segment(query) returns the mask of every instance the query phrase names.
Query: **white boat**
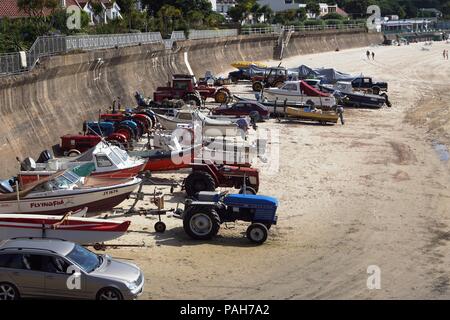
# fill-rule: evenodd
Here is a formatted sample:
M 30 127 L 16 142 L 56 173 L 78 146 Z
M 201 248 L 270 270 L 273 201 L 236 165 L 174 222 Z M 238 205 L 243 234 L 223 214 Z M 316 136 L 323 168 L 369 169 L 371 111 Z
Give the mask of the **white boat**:
M 126 151 L 118 147 L 101 142 L 95 146 L 76 158 L 69 157 L 49 159 L 46 163 L 36 163 L 32 158 L 27 158 L 21 167 L 28 167 L 27 170 L 21 170 L 18 175 L 19 183 L 23 186 L 29 183 L 54 174 L 59 171 L 64 170 L 71 169 L 82 166 L 86 169 L 84 174 L 79 171 L 77 172 L 79 175 L 89 175 L 105 178 L 131 178 L 135 176 L 140 172 L 144 170 L 146 160 L 130 157 Z
M 159 122 L 164 129 L 169 130 L 174 130 L 183 125 L 187 125 L 194 126 L 194 123 L 201 127 L 201 134 L 205 136 L 236 136 L 241 134 L 241 130 L 238 125 L 239 121 L 248 121 L 244 119 L 230 120 L 229 119 L 225 120 L 212 119 L 206 116 L 202 113 L 195 110 L 183 109 L 177 111 L 173 117 L 156 114 Z
M 283 108 L 281 107 L 285 101 L 292 104 L 308 105 L 318 107 L 325 107 L 329 108 L 333 107 L 337 104 L 335 97 L 330 94 L 322 92 L 306 83 L 307 82 L 301 80 L 299 81 L 287 81 L 284 85 L 279 88 L 269 88 L 264 90 L 263 95 L 263 99 L 269 102 L 273 102 L 277 101 L 278 108 L 277 109 L 277 113 L 283 113 Z M 270 112 L 274 113 L 275 111 L 273 106 L 267 106 Z
M 62 216 L 44 215 L 12 214 L 0 214 L 0 241 L 15 238 L 31 237 L 32 238 L 57 238 L 81 244 L 90 244 L 99 243 L 115 239 L 125 234 L 129 227 L 130 221 L 111 220 L 90 218 L 74 217 L 69 213 Z M 74 212 L 74 214 L 79 214 L 83 212 Z M 87 208 L 80 211 L 87 211 Z
M 112 179 L 89 177 L 80 177 L 72 171 L 68 170 L 29 184 L 22 189 L 17 188 L 18 183 L 15 185 L 7 180 L 0 183 L 0 214 L 9 213 L 36 214 L 48 214 L 57 215 L 87 207 L 89 212 L 97 212 L 110 210 L 129 197 L 142 180 L 138 178 L 124 179 Z

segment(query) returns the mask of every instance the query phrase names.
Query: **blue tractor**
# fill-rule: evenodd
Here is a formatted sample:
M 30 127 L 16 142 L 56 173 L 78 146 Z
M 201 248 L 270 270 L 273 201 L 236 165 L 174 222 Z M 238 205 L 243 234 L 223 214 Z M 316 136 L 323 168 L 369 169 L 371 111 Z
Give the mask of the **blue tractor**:
M 230 194 L 215 192 L 199 192 L 195 199 L 187 199 L 185 203 L 185 209 L 181 216 L 185 232 L 194 239 L 203 240 L 210 239 L 218 233 L 221 223 L 234 222 L 238 220 L 247 221 L 251 223 L 246 232 L 247 238 L 254 243 L 261 244 L 266 241 L 270 227 L 278 222 L 276 212 L 278 205 L 278 200 L 274 198 L 266 196 L 245 194 Z

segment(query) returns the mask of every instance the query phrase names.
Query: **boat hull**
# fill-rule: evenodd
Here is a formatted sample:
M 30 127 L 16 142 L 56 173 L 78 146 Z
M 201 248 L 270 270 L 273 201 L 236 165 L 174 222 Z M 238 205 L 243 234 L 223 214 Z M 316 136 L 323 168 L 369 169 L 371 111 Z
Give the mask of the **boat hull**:
M 19 200 L 4 200 L 0 201 L 0 214 L 11 213 L 36 214 L 43 214 L 54 215 L 63 214 L 69 211 L 75 211 L 88 206 L 88 212 L 97 212 L 110 210 L 121 203 L 130 196 L 141 180 L 135 178 L 129 183 L 118 185 L 88 189 L 83 188 L 71 190 L 63 190 L 52 195 L 46 193 L 42 193 L 24 197 Z
M 62 219 L 62 216 L 34 215 L 12 214 L 0 214 L 0 240 L 3 240 L 20 237 L 39 237 L 56 238 L 78 243 L 85 244 L 99 243 L 112 240 L 121 237 L 129 229 L 130 221 L 117 221 L 100 219 L 82 218 L 69 217 L 60 224 L 56 224 Z
M 225 125 L 217 124 L 219 125 L 204 124 L 202 130 L 202 134 L 205 136 L 215 137 L 220 136 L 236 136 L 240 134 L 239 129 L 235 124 Z M 183 121 L 185 122 L 174 120 L 175 119 L 170 119 L 164 116 L 156 115 L 160 124 L 164 129 L 173 131 L 178 128 L 178 125 L 183 124 L 191 124 L 193 121 Z
M 98 178 L 121 179 L 128 179 L 132 178 L 136 176 L 145 169 L 146 162 L 129 168 L 115 170 L 109 171 L 100 171 L 102 172 L 94 171 L 90 175 Z M 18 175 L 19 182 L 23 186 L 36 181 L 42 178 L 50 176 L 56 173 L 56 171 L 21 171 Z
M 303 120 L 315 121 L 322 122 L 326 122 L 337 123 L 339 118 L 339 115 L 332 113 L 327 113 L 311 112 L 305 111 L 303 110 L 305 109 L 288 107 L 287 109 L 286 107 L 286 113 L 288 117 Z

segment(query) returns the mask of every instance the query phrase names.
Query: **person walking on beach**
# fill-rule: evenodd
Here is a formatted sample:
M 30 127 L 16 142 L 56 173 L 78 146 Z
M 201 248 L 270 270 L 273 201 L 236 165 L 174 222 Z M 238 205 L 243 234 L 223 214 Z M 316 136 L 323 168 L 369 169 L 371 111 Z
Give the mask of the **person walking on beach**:
M 367 50 L 366 55 L 368 60 L 370 60 L 370 51 Z
M 446 51 L 444 48 L 443 53 L 443 57 L 445 61 L 446 58 Z
M 445 52 L 445 59 L 448 60 L 449 60 L 449 55 L 448 50 L 444 50 Z
M 372 52 L 372 60 L 375 60 L 375 54 L 376 53 Z

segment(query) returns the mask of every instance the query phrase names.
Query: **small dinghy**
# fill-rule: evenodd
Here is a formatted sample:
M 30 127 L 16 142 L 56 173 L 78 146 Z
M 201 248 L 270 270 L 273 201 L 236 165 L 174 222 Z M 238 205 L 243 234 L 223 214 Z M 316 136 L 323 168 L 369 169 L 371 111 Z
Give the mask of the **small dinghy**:
M 81 215 L 87 211 L 87 207 L 81 210 L 61 216 L 47 215 L 7 214 L 0 214 L 0 241 L 18 237 L 57 238 L 81 244 L 90 244 L 99 243 L 112 240 L 118 238 L 126 233 L 130 225 L 130 221 L 122 221 L 77 217 L 74 215 Z
M 339 114 L 335 112 L 327 112 L 317 109 L 312 108 L 310 107 L 300 108 L 286 107 L 286 114 L 288 118 L 292 118 L 302 120 L 312 121 L 316 121 L 322 124 L 331 123 L 337 123 L 339 119 Z

